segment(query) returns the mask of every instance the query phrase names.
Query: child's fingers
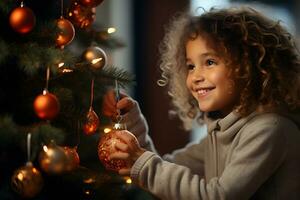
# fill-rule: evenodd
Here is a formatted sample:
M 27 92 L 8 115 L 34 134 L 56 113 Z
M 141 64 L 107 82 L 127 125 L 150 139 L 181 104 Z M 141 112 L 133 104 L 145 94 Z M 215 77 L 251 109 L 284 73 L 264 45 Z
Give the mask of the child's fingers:
M 127 152 L 129 148 L 127 144 L 125 144 L 122 142 L 117 142 L 116 141 L 115 146 L 118 150 L 124 151 L 122 152 Z
M 119 170 L 118 173 L 123 176 L 127 175 L 131 175 L 130 174 L 131 169 L 129 168 L 123 168 Z
M 134 103 L 133 99 L 127 96 L 126 96 L 122 98 L 121 99 L 118 103 L 117 101 L 117 105 L 116 105 L 118 109 L 122 110 L 123 112 L 127 112 L 131 110 L 133 108 L 134 104 Z
M 129 154 L 125 152 L 118 151 L 116 152 L 115 152 L 109 155 L 109 158 L 110 160 L 119 159 L 125 160 L 129 158 L 130 155 Z
M 116 132 L 116 136 L 123 141 L 130 147 L 137 146 L 139 146 L 139 144 L 136 138 L 133 134 L 126 130 L 121 130 L 123 131 L 118 131 Z

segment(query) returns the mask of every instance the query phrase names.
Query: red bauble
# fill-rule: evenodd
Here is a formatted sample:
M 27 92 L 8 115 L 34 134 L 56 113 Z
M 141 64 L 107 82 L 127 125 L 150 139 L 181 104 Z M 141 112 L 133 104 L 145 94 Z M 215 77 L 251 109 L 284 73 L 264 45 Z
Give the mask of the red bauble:
M 96 16 L 96 8 L 92 7 L 87 7 L 79 5 L 77 2 L 74 2 L 71 6 L 71 7 L 68 13 L 68 17 L 76 27 L 82 28 L 86 28 L 90 26 L 95 20 Z
M 26 7 L 17 7 L 19 8 L 15 8 L 11 13 L 9 18 L 9 22 L 12 28 L 17 32 L 23 34 L 30 32 L 33 28 L 35 24 L 36 20 L 35 16 L 33 12 L 30 8 Z
M 83 130 L 86 135 L 91 135 L 95 133 L 99 126 L 99 119 L 97 115 L 94 111 L 92 107 L 91 106 L 88 112 L 86 117 L 86 121 L 85 121 L 83 126 Z
M 79 0 L 79 3 L 85 6 L 93 7 L 97 6 L 103 2 L 105 0 Z
M 109 156 L 113 153 L 118 151 L 115 146 L 115 143 L 121 140 L 115 136 L 116 130 L 113 130 L 109 132 L 104 134 L 100 140 L 98 146 L 98 156 L 100 160 L 107 170 L 118 171 L 123 168 L 126 168 L 127 166 L 125 160 L 119 160 L 115 159 L 113 160 L 109 160 Z M 118 126 L 120 127 L 119 131 L 120 129 L 121 131 L 123 126 Z
M 59 111 L 60 107 L 59 101 L 58 100 L 56 96 L 48 92 L 44 92 L 44 93 L 36 97 L 36 98 L 33 105 L 34 106 L 34 110 L 38 117 L 42 119 L 49 120 L 55 118 Z
M 56 40 L 56 45 L 61 48 L 64 48 L 64 46 L 70 43 L 74 38 L 75 34 L 75 30 L 73 24 L 68 20 L 61 17 L 61 18 L 57 20 L 57 26 L 59 30 Z

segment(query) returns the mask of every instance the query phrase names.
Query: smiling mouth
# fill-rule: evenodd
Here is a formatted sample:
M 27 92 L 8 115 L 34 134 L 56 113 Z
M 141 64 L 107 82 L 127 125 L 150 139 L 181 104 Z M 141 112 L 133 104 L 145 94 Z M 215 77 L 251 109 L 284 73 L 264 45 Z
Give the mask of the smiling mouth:
M 215 88 L 202 88 L 204 89 L 200 89 L 196 90 L 196 92 L 199 98 L 202 97 L 204 97 L 208 95 L 210 91 L 211 91 Z

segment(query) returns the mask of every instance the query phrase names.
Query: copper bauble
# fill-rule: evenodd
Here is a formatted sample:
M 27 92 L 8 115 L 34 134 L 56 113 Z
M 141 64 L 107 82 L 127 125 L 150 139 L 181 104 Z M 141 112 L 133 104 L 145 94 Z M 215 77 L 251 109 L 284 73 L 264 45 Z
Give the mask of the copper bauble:
M 71 6 L 68 13 L 68 17 L 76 27 L 82 28 L 86 28 L 90 26 L 95 20 L 96 16 L 96 8 L 94 7 L 86 7 L 81 5 L 76 2 L 74 2 Z
M 37 96 L 35 100 L 34 101 L 34 105 L 33 103 L 35 113 L 36 113 L 39 118 L 47 120 L 53 119 L 58 114 L 60 107 L 59 101 L 55 95 L 49 92 L 45 91 L 41 95 Z
M 12 28 L 17 32 L 23 34 L 30 32 L 33 28 L 35 24 L 36 20 L 35 16 L 33 12 L 30 8 L 26 7 L 17 7 L 19 8 L 15 8 L 11 13 L 9 18 L 9 22 Z
M 11 181 L 12 189 L 24 198 L 31 198 L 37 195 L 41 190 L 43 186 L 43 179 L 40 172 L 33 166 L 31 162 L 28 162 L 26 165 L 17 169 L 12 176 Z
M 64 168 L 65 171 L 70 171 L 75 169 L 79 166 L 80 160 L 79 156 L 77 152 L 77 148 L 75 147 L 71 148 L 73 147 L 63 147 L 64 152 L 66 157 L 66 162 Z
M 92 68 L 99 69 L 103 68 L 106 65 L 107 61 L 107 57 L 105 51 L 99 47 L 95 46 L 90 46 L 92 47 L 89 47 L 84 51 L 82 56 L 85 61 L 89 63 Z
M 103 2 L 105 0 L 79 0 L 79 3 L 85 6 L 93 7 L 97 6 Z
M 42 170 L 49 174 L 59 174 L 65 172 L 65 166 L 67 158 L 64 150 L 63 147 L 61 147 L 51 143 L 48 146 L 44 145 L 42 150 L 39 155 L 39 163 Z
M 61 48 L 64 48 L 64 46 L 70 43 L 74 38 L 75 34 L 75 30 L 73 24 L 68 20 L 62 17 L 61 18 L 57 20 L 58 33 L 56 39 L 56 45 Z
M 108 171 L 109 170 L 116 171 L 116 172 L 123 168 L 126 168 L 127 166 L 126 162 L 123 160 L 119 160 L 115 159 L 113 160 L 109 160 L 109 156 L 113 153 L 118 151 L 115 146 L 115 143 L 121 140 L 115 136 L 116 130 L 122 130 L 126 129 L 126 126 L 123 124 L 117 123 L 116 125 L 115 123 L 113 130 L 112 130 L 109 132 L 104 134 L 101 138 L 98 145 L 98 155 L 99 159 Z
M 83 126 L 83 130 L 86 135 L 91 135 L 95 133 L 99 126 L 99 119 L 97 115 L 93 109 L 91 106 L 86 116 L 85 122 L 84 122 Z

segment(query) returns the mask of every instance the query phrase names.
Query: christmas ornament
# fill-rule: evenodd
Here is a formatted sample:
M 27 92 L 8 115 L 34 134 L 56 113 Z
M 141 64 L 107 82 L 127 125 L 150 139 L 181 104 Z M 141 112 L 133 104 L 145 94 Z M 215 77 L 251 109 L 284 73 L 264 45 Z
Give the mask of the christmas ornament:
M 64 46 L 70 43 L 73 39 L 75 35 L 75 30 L 73 24 L 68 20 L 62 17 L 59 17 L 61 18 L 57 20 L 57 26 L 59 31 L 58 32 L 56 39 L 56 45 L 61 48 L 64 48 Z
M 34 106 L 34 110 L 37 116 L 42 119 L 46 120 L 50 120 L 56 117 L 56 116 L 59 112 L 60 106 L 59 102 L 56 96 L 45 89 L 43 92 L 43 94 L 39 95 L 35 98 L 33 106 Z
M 85 6 L 93 7 L 97 6 L 103 2 L 105 0 L 79 0 L 80 4 L 84 5 Z
M 90 46 L 92 47 L 89 47 L 84 51 L 82 56 L 84 60 L 92 64 L 90 66 L 97 69 L 101 69 L 102 68 L 106 65 L 107 59 L 106 53 L 100 47 L 94 46 Z
M 91 84 L 91 92 L 90 103 L 90 107 L 88 112 L 86 116 L 86 118 L 83 126 L 83 130 L 86 135 L 90 135 L 95 133 L 99 126 L 99 119 L 96 113 L 93 108 L 93 104 L 94 90 L 94 79 L 92 79 Z
M 86 7 L 81 5 L 76 2 L 73 2 L 71 6 L 68 13 L 68 17 L 73 24 L 77 27 L 82 28 L 86 28 L 90 26 L 95 20 L 96 16 L 96 8 L 94 7 Z
M 22 2 L 21 5 L 21 6 L 17 8 L 14 9 L 11 13 L 9 18 L 9 22 L 12 28 L 17 32 L 23 34 L 25 34 L 31 31 L 35 25 L 36 20 L 35 16 L 33 12 L 30 8 L 24 6 Z
M 31 198 L 37 195 L 41 190 L 43 186 L 43 179 L 41 173 L 35 168 L 31 162 L 27 162 L 25 166 L 18 168 L 13 174 L 11 180 L 11 185 L 13 190 L 17 193 L 24 198 Z
M 83 130 L 86 135 L 90 135 L 95 133 L 99 126 L 99 119 L 97 115 L 93 109 L 91 106 L 86 116 L 86 121 L 85 121 L 83 126 Z
M 49 146 L 44 145 L 42 150 L 39 155 L 39 163 L 42 170 L 49 174 L 59 174 L 65 171 L 65 166 L 67 159 L 64 149 L 62 147 L 55 145 L 53 142 L 48 145 Z
M 64 152 L 66 157 L 66 162 L 64 167 L 64 171 L 70 171 L 75 169 L 79 166 L 80 160 L 79 156 L 77 152 L 77 147 L 63 147 Z
M 126 128 L 125 124 L 117 123 L 116 123 L 111 131 L 103 135 L 100 140 L 98 146 L 98 156 L 100 160 L 107 170 L 118 171 L 123 168 L 126 168 L 127 165 L 125 161 L 124 160 L 120 160 L 114 159 L 115 160 L 110 160 L 109 157 L 111 154 L 116 152 L 119 151 L 115 146 L 116 142 L 118 142 L 122 141 L 115 136 L 116 130 L 125 130 Z
M 117 135 L 115 134 L 117 130 L 126 130 L 126 124 L 122 123 L 121 124 L 122 118 L 120 114 L 120 111 L 118 111 L 118 115 L 117 118 L 118 122 L 113 125 L 113 129 L 109 132 L 103 135 L 100 140 L 98 146 L 98 156 L 100 160 L 107 170 L 118 171 L 123 168 L 126 168 L 127 164 L 126 164 L 125 160 L 117 160 L 119 159 L 110 160 L 109 157 L 112 153 L 119 151 L 115 146 L 116 142 L 120 142 L 121 140 L 115 136 Z M 119 81 L 115 80 L 115 90 L 116 102 L 118 102 L 120 98 L 120 94 L 119 89 L 118 82 Z
M 13 174 L 11 178 L 11 185 L 12 189 L 22 197 L 25 198 L 31 198 L 37 195 L 41 190 L 43 186 L 43 180 L 41 174 L 33 165 L 31 161 L 31 133 L 27 133 L 27 161 L 26 165 L 17 169 Z

